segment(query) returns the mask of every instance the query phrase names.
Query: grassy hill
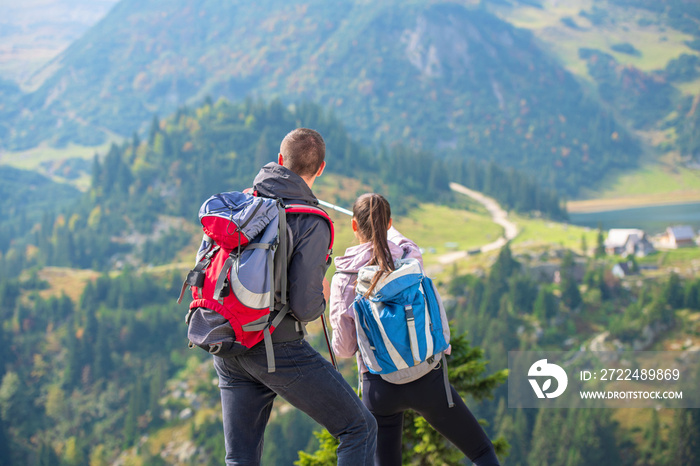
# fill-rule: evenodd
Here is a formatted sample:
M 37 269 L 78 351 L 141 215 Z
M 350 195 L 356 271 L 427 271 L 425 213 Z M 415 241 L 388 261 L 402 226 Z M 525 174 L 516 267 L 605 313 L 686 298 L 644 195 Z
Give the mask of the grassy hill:
M 576 0 L 561 2 L 544 0 L 533 2 L 504 2 L 494 10 L 498 16 L 517 26 L 531 31 L 575 74 L 593 81 L 587 70 L 586 62 L 578 56 L 578 49 L 583 45 L 610 53 L 622 64 L 633 66 L 647 72 L 664 69 L 668 62 L 682 55 L 696 52 L 689 44 L 694 38 L 694 34 L 673 28 L 659 12 L 645 9 L 642 2 L 623 2 L 612 0 L 597 1 L 591 0 Z M 626 52 L 618 46 L 623 43 L 630 44 L 636 52 Z M 661 1 L 655 3 L 662 5 L 672 3 Z
M 604 189 L 596 191 L 587 190 L 583 195 L 587 200 L 568 201 L 567 206 L 568 212 L 591 212 L 607 210 L 616 210 L 641 206 L 672 204 L 700 201 L 700 175 L 697 170 L 689 169 L 679 165 L 671 166 L 660 163 L 644 164 L 639 170 L 609 176 L 603 183 Z
M 571 211 L 594 210 L 699 200 L 700 196 L 700 180 L 697 174 L 698 149 L 696 145 L 687 143 L 690 134 L 697 134 L 694 112 L 695 102 L 700 94 L 700 70 L 697 66 L 700 32 L 698 25 L 700 14 L 695 3 L 672 0 L 631 2 L 624 0 L 554 2 L 545 0 L 534 2 L 505 2 L 493 9 L 499 17 L 517 26 L 531 31 L 560 62 L 594 91 L 601 93 L 603 104 L 613 104 L 617 116 L 635 129 L 635 133 L 643 145 L 645 154 L 638 169 L 614 170 L 606 173 L 601 181 L 582 190 L 577 197 L 591 200 L 586 202 L 569 202 Z M 598 51 L 612 62 L 617 73 L 629 81 L 635 80 L 630 71 L 651 77 L 646 84 L 659 87 L 657 92 L 673 95 L 674 105 L 656 103 L 656 111 L 665 108 L 665 116 L 659 113 L 657 124 L 635 125 L 631 109 L 624 111 L 625 104 L 615 95 L 605 94 L 605 87 L 613 87 L 616 93 L 625 95 L 624 89 L 617 87 L 579 51 L 583 47 Z M 685 62 L 683 74 L 679 74 L 680 64 Z M 638 115 L 646 110 L 639 109 Z

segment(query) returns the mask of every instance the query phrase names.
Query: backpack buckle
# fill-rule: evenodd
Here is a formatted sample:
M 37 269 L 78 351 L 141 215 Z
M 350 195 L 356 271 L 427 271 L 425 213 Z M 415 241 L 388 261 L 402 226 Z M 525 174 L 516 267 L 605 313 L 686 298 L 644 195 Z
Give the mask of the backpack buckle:
M 220 342 L 212 344 L 211 342 L 209 345 L 209 353 L 213 355 L 217 354 L 221 351 L 223 343 L 221 342 Z

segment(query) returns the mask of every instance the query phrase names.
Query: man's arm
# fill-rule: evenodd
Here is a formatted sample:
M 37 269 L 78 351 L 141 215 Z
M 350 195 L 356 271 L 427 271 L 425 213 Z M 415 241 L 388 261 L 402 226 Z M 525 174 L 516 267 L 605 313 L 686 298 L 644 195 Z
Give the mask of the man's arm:
M 294 230 L 294 249 L 289 263 L 288 274 L 290 307 L 295 317 L 302 322 L 309 322 L 315 320 L 325 311 L 326 303 L 323 291 L 323 281 L 327 270 L 326 257 L 330 240 L 330 230 L 325 220 L 311 215 L 299 219 L 296 223 Z

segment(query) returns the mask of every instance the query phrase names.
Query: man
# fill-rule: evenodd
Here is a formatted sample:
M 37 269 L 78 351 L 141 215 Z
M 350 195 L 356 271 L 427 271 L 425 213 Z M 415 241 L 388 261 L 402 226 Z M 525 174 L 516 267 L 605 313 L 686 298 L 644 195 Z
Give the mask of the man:
M 272 334 L 276 371 L 269 374 L 265 347 L 262 342 L 240 356 L 229 358 L 214 357 L 214 365 L 219 377 L 222 405 L 227 465 L 259 465 L 261 460 L 264 432 L 275 398 L 278 394 L 322 425 L 341 442 L 337 451 L 339 465 L 372 465 L 376 442 L 376 421 L 341 375 L 315 350 L 304 339 L 303 329 L 299 323 L 315 320 L 325 311 L 326 302 L 324 296 L 327 248 L 330 240 L 330 230 L 324 219 L 312 214 L 295 214 L 287 217 L 292 239 L 292 246 L 288 269 L 288 299 L 292 316 L 286 316 Z M 259 196 L 283 199 L 285 203 L 318 205 L 318 201 L 311 190 L 316 178 L 322 174 L 325 167 L 325 143 L 319 133 L 311 129 L 299 128 L 289 133 L 281 143 L 278 163 L 269 163 L 256 175 L 253 188 Z M 276 309 L 281 309 L 280 300 L 276 299 Z

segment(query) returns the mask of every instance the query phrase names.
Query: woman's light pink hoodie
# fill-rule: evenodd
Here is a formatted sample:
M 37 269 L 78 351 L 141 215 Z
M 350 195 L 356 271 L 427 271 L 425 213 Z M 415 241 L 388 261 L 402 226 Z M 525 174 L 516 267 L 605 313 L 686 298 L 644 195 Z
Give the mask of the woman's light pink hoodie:
M 360 373 L 367 372 L 367 369 L 358 350 L 355 322 L 355 313 L 352 305 L 355 297 L 355 285 L 359 268 L 367 264 L 372 257 L 372 243 L 368 242 L 347 249 L 345 255 L 334 259 L 336 273 L 333 277 L 331 285 L 330 304 L 330 322 L 333 329 L 332 348 L 336 356 L 346 358 L 357 354 L 358 368 Z M 419 260 L 422 266 L 422 255 L 417 245 L 399 233 L 393 226 L 388 231 L 388 236 L 390 251 L 394 260 L 405 258 L 414 258 Z

